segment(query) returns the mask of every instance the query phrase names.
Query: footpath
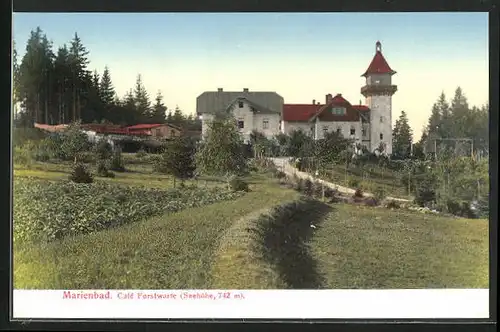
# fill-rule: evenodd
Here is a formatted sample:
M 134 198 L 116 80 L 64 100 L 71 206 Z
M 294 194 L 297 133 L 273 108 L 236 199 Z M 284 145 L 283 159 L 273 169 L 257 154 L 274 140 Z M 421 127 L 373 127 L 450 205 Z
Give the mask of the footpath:
M 323 185 L 332 189 L 335 189 L 342 193 L 351 195 L 355 193 L 354 189 L 342 186 L 316 178 L 312 175 L 308 173 L 300 171 L 296 168 L 289 162 L 289 158 L 285 157 L 278 158 L 270 158 L 279 169 L 289 176 L 296 176 L 303 179 L 308 179 L 312 181 L 316 181 L 323 184 Z M 411 202 L 407 199 L 393 197 L 387 197 L 388 200 L 392 200 L 402 202 Z M 364 195 L 369 196 L 373 196 L 373 194 L 368 193 L 364 193 Z

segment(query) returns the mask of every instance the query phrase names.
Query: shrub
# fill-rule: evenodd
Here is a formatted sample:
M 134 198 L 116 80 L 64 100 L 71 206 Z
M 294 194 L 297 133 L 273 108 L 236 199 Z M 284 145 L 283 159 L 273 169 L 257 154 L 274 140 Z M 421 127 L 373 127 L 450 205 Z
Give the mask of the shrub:
M 323 193 L 324 187 L 323 189 L 324 185 L 320 182 L 318 181 L 314 181 L 312 191 L 313 191 L 313 195 L 319 198 L 323 197 Z
M 307 179 L 305 179 L 303 185 L 304 183 L 303 190 L 304 194 L 308 195 L 309 196 L 313 195 L 313 182 L 311 180 Z
M 105 160 L 109 159 L 112 155 L 112 148 L 110 144 L 105 140 L 101 140 L 96 144 L 94 146 L 93 151 L 95 155 L 97 160 Z
M 103 160 L 98 160 L 97 165 L 97 172 L 96 170 L 97 175 L 101 177 L 105 177 L 114 178 L 115 176 L 115 174 L 114 173 L 109 171 L 105 161 Z
M 83 164 L 79 163 L 78 163 L 73 166 L 73 167 L 72 171 L 69 177 L 69 178 L 72 182 L 79 183 L 92 183 L 93 179 L 91 174 Z
M 435 203 L 436 201 L 436 192 L 432 185 L 426 183 L 419 186 L 418 185 L 416 192 L 414 202 L 418 205 L 423 207 L 431 203 Z
M 229 185 L 232 191 L 235 192 L 241 191 L 248 192 L 249 190 L 249 186 L 247 182 L 238 177 L 232 177 L 229 182 Z
M 286 178 L 286 173 L 282 172 L 283 171 L 276 170 L 274 174 L 275 177 L 279 179 L 283 179 Z
M 194 162 L 195 147 L 193 142 L 190 138 L 179 137 L 181 138 L 176 138 L 171 141 L 167 142 L 161 155 L 156 161 L 155 170 L 158 172 L 172 175 L 176 178 L 185 179 L 193 177 L 196 168 Z
M 147 156 L 147 154 L 145 150 L 141 147 L 136 154 L 136 157 L 141 159 Z
M 351 188 L 356 188 L 360 186 L 360 181 L 354 178 L 349 178 L 348 181 L 348 186 Z
M 385 208 L 392 209 L 399 209 L 400 207 L 400 206 L 399 202 L 395 201 L 396 200 L 391 200 L 387 202 L 385 206 L 387 207 Z
M 373 194 L 376 199 L 380 201 L 384 200 L 386 196 L 386 192 L 384 188 L 380 186 L 377 186 L 374 191 Z
M 372 207 L 377 206 L 381 203 L 380 202 L 377 198 L 373 197 L 368 197 L 364 200 L 364 204 L 367 206 L 371 206 Z
M 13 160 L 14 164 L 25 166 L 29 166 L 32 162 L 31 152 L 25 148 L 17 146 L 14 149 L 12 156 L 13 156 Z
M 110 165 L 110 169 L 117 172 L 125 172 L 126 169 L 125 168 L 121 152 L 120 150 L 115 150 L 117 151 L 114 151 L 112 156 Z
M 362 198 L 364 197 L 364 193 L 362 189 L 361 188 L 357 188 L 355 191 L 355 193 L 353 195 L 354 198 Z

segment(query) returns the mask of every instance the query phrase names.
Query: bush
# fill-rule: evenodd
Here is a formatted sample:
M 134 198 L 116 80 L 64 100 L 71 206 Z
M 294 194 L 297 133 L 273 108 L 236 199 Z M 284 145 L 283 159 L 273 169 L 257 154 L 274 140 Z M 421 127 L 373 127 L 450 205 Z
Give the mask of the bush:
M 399 209 L 400 207 L 400 206 L 399 202 L 398 202 L 394 200 L 391 200 L 385 204 L 386 208 L 391 209 Z
M 247 192 L 249 191 L 249 187 L 248 183 L 237 177 L 234 177 L 230 179 L 229 184 L 230 187 L 233 192 L 237 192 L 242 191 Z
M 136 154 L 136 157 L 141 159 L 147 156 L 147 154 L 145 150 L 141 147 Z
M 94 151 L 93 151 L 95 155 L 97 160 L 105 160 L 109 159 L 112 155 L 112 149 L 111 145 L 105 140 L 103 139 L 98 142 L 98 143 L 94 145 Z
M 426 206 L 431 203 L 435 203 L 436 201 L 436 192 L 432 185 L 423 184 L 418 187 L 417 188 L 415 197 L 414 202 L 418 205 L 423 207 Z
M 348 181 L 348 186 L 351 188 L 356 188 L 360 186 L 360 181 L 354 178 L 349 178 Z
M 303 190 L 304 194 L 309 195 L 307 196 L 312 196 L 313 194 L 313 182 L 311 180 L 307 179 L 305 179 L 303 183 Z
M 371 206 L 372 207 L 377 206 L 381 203 L 380 202 L 377 198 L 373 197 L 368 197 L 364 200 L 364 204 L 367 206 Z
M 354 198 L 362 198 L 364 197 L 364 193 L 362 189 L 361 188 L 357 188 L 355 191 L 355 193 L 353 195 Z
M 25 148 L 17 146 L 14 149 L 12 156 L 13 156 L 13 160 L 14 164 L 25 166 L 29 166 L 32 162 L 31 152 Z
M 374 191 L 373 194 L 376 199 L 380 201 L 384 200 L 386 196 L 386 192 L 384 188 L 380 186 L 377 186 Z
M 91 174 L 83 164 L 79 163 L 78 163 L 73 166 L 73 167 L 72 171 L 69 177 L 69 178 L 72 182 L 79 183 L 91 183 L 93 182 L 93 178 Z
M 285 173 L 281 171 L 277 170 L 274 172 L 274 176 L 279 179 L 283 179 L 286 178 L 286 173 Z
M 126 169 L 125 168 L 122 156 L 121 151 L 117 150 L 115 151 L 114 151 L 112 156 L 110 165 L 110 169 L 117 172 L 125 172 Z
M 313 184 L 312 193 L 315 197 L 322 198 L 323 196 L 324 185 L 320 182 L 318 181 L 314 181 Z
M 115 174 L 114 173 L 109 171 L 105 161 L 103 160 L 98 160 L 97 165 L 97 170 L 96 172 L 98 176 L 103 177 L 114 178 L 115 176 Z

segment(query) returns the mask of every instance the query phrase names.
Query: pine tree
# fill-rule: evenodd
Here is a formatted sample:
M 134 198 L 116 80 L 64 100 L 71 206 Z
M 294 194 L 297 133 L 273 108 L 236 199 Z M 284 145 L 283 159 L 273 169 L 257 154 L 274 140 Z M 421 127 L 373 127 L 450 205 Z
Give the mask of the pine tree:
M 451 122 L 451 113 L 450 106 L 446 100 L 446 97 L 443 91 L 438 99 L 436 105 L 439 111 L 441 117 L 437 132 L 438 136 L 442 138 L 448 138 L 452 137 L 453 125 Z
M 400 116 L 398 120 L 396 120 L 395 126 L 393 130 L 393 156 L 401 159 L 405 159 L 409 157 L 411 153 L 411 147 L 413 143 L 413 134 L 405 111 L 402 111 Z
M 183 126 L 185 119 L 185 118 L 181 110 L 177 105 L 171 118 L 170 122 L 175 125 L 183 127 Z
M 63 47 L 59 47 L 54 63 L 54 92 L 53 96 L 54 102 L 57 106 L 56 117 L 57 123 L 61 124 L 70 122 L 70 108 L 72 95 L 71 94 L 70 86 L 71 74 L 69 62 L 69 51 L 66 45 L 61 46 Z
M 165 121 L 165 117 L 167 109 L 167 108 L 163 103 L 163 97 L 161 93 L 161 91 L 158 91 L 156 98 L 156 103 L 153 107 L 153 111 L 150 120 L 151 123 L 164 123 Z
M 137 113 L 137 118 L 138 122 L 142 122 L 146 120 L 151 117 L 150 110 L 150 103 L 148 94 L 143 84 L 141 74 L 138 74 L 134 91 L 134 95 L 135 105 Z
M 100 93 L 101 99 L 106 107 L 111 107 L 115 102 L 116 94 L 112 83 L 111 76 L 109 70 L 110 69 L 106 66 L 102 75 L 100 87 Z
M 89 61 L 87 57 L 89 53 L 82 43 L 80 38 L 76 32 L 70 44 L 70 50 L 69 55 L 71 72 L 72 74 L 71 80 L 72 96 L 72 117 L 74 121 L 82 118 L 82 99 L 87 97 L 90 79 L 91 75 L 87 68 Z
M 52 45 L 42 31 L 39 27 L 32 32 L 26 46 L 26 51 L 19 67 L 18 86 L 16 90 L 17 100 L 21 101 L 26 113 L 24 115 L 25 121 L 24 125 L 32 126 L 33 122 L 46 123 L 49 121 L 49 108 L 51 105 L 50 98 L 51 91 L 50 87 L 52 79 L 53 61 Z

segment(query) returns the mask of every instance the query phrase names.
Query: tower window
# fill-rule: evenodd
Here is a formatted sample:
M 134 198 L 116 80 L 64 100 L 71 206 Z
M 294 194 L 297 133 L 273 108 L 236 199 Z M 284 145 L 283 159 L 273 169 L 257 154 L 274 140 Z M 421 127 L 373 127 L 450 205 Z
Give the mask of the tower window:
M 243 108 L 243 102 L 239 102 L 238 105 L 239 108 Z
M 383 135 L 384 134 L 380 133 L 380 140 L 383 140 Z

